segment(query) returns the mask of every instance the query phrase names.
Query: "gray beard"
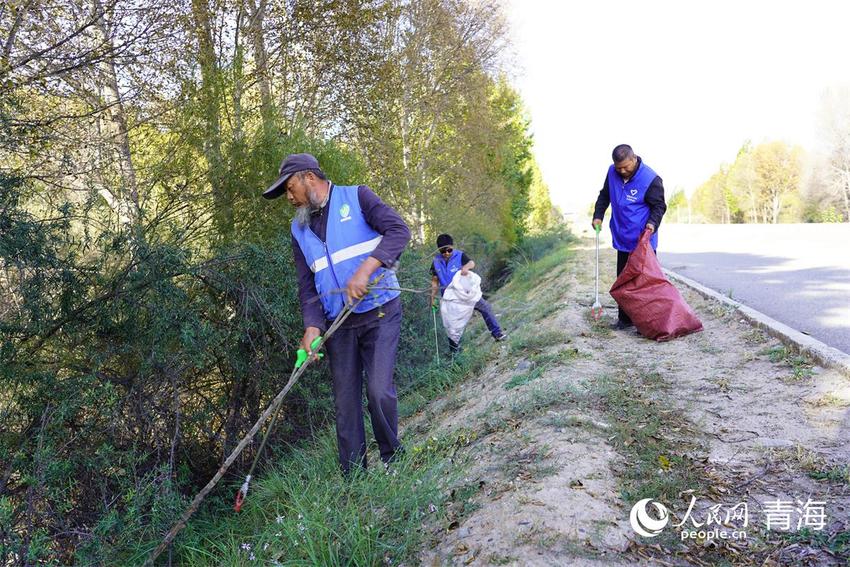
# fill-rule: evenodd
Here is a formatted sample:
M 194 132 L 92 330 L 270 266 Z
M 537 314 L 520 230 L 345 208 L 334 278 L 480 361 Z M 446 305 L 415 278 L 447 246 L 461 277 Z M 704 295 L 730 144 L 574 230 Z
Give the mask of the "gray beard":
M 297 208 L 294 217 L 295 222 L 301 227 L 308 225 L 311 216 L 313 212 L 320 210 L 323 204 L 319 199 L 317 195 L 314 191 L 309 191 L 307 196 L 310 204 Z
M 310 206 L 306 205 L 297 208 L 295 212 L 294 219 L 298 226 L 302 227 L 306 226 L 309 222 L 312 210 Z

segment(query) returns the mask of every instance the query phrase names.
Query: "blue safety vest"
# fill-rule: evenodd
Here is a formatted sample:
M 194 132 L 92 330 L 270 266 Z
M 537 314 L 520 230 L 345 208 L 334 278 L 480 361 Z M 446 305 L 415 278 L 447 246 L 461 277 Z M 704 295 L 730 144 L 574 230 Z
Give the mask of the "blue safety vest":
M 361 211 L 358 195 L 358 186 L 333 186 L 329 203 L 325 243 L 310 229 L 309 223 L 302 226 L 294 220 L 291 225 L 291 232 L 301 249 L 314 276 L 316 289 L 319 294 L 326 318 L 330 320 L 335 318 L 342 310 L 346 300 L 345 292 L 337 291 L 343 289 L 362 263 L 380 243 L 382 236 L 367 223 Z M 362 313 L 383 305 L 400 294 L 398 279 L 394 272 L 381 267 L 371 276 L 370 281 L 381 278 L 375 287 L 392 289 L 372 289 L 354 310 L 357 314 Z
M 462 251 L 455 249 L 447 261 L 443 259 L 442 254 L 437 254 L 432 262 L 439 281 L 440 287 L 440 294 L 442 295 L 445 289 L 451 282 L 456 272 L 460 270 L 462 266 Z
M 645 195 L 650 185 L 657 175 L 650 167 L 641 162 L 637 170 L 628 182 L 624 182 L 612 164 L 609 168 L 607 177 L 612 211 L 610 226 L 614 249 L 625 252 L 632 252 L 637 245 L 638 240 L 648 221 L 650 212 L 649 206 L 645 203 Z M 653 249 L 657 248 L 657 233 L 653 233 L 650 242 Z

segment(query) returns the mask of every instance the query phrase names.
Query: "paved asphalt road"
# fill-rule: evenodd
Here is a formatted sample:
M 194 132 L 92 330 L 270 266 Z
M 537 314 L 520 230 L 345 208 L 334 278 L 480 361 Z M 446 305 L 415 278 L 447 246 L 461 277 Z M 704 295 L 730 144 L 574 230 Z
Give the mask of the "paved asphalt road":
M 663 224 L 659 233 L 658 255 L 664 267 L 697 281 L 850 355 L 850 223 L 839 224 L 745 225 L 689 225 Z

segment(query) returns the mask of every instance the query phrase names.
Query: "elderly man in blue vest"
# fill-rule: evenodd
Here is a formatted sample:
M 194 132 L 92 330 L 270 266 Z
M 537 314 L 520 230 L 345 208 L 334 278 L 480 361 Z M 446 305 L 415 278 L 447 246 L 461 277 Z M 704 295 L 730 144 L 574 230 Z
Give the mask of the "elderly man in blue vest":
M 296 210 L 291 225 L 292 246 L 299 287 L 299 297 L 305 329 L 300 346 L 312 355 L 310 345 L 342 311 L 345 304 L 355 305 L 353 312 L 326 343 L 332 376 L 339 463 L 346 476 L 354 466 L 366 467 L 366 443 L 362 405 L 363 376 L 365 371 L 369 415 L 382 460 L 387 466 L 402 449 L 397 433 L 398 425 L 397 398 L 393 377 L 402 316 L 399 285 L 394 272 L 389 269 L 394 266 L 410 239 L 409 229 L 396 211 L 381 201 L 379 197 L 364 185 L 338 186 L 327 179 L 315 157 L 309 154 L 290 154 L 282 161 L 277 181 L 263 193 L 264 198 L 272 199 L 284 194 Z M 369 284 L 381 280 L 370 290 Z
M 430 297 L 430 305 L 435 306 L 434 302 L 438 291 L 441 296 L 452 280 L 454 276 L 458 271 L 465 275 L 475 267 L 475 262 L 462 250 L 455 249 L 452 236 L 448 234 L 440 234 L 437 238 L 437 245 L 438 251 L 433 260 L 430 270 L 432 278 Z M 482 297 L 473 308 L 481 314 L 494 340 L 501 341 L 507 339 L 507 334 L 503 332 L 488 302 Z M 449 339 L 450 352 L 455 353 L 459 351 L 460 345 Z
M 622 144 L 615 147 L 612 153 L 613 165 L 609 166 L 608 172 L 596 202 L 592 223 L 593 229 L 597 230 L 610 203 L 612 211 L 610 225 L 614 249 L 618 250 L 617 261 L 617 276 L 622 272 L 644 229 L 649 229 L 653 233 L 650 240 L 653 250 L 657 248 L 657 231 L 666 209 L 662 179 L 634 153 L 630 145 Z M 622 309 L 618 309 L 618 321 L 611 326 L 620 330 L 633 326 L 631 319 Z

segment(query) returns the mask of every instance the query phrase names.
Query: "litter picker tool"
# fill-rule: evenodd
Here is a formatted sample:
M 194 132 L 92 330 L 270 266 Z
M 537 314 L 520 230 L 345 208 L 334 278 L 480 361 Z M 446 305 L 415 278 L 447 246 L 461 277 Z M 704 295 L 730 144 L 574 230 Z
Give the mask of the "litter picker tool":
M 438 364 L 439 362 L 439 348 L 438 343 L 439 345 L 438 337 L 436 316 L 437 310 L 437 306 L 432 304 L 432 311 L 434 332 L 435 342 L 435 349 L 436 353 L 435 358 Z
M 255 469 L 270 433 L 273 429 L 279 412 L 280 406 L 278 406 L 271 418 L 251 466 L 241 487 L 237 492 L 234 507 L 235 512 L 240 512 L 243 504 L 248 492 L 254 469 Z M 317 358 L 322 358 L 324 354 L 318 353 L 318 349 L 322 343 L 322 337 L 318 336 L 311 343 L 309 352 L 303 348 L 297 350 L 297 356 L 293 371 L 293 377 L 309 358 L 315 353 Z
M 165 550 L 175 537 L 184 527 L 209 492 L 213 489 L 242 451 L 253 439 L 262 425 L 271 417 L 276 415 L 283 400 L 300 377 L 313 361 L 321 356 L 318 351 L 330 337 L 344 322 L 363 298 L 352 304 L 347 303 L 338 315 L 323 337 L 317 337 L 311 344 L 311 351 L 297 354 L 296 365 L 287 383 L 270 404 L 230 454 L 214 476 L 196 496 L 180 518 L 146 560 L 143 567 L 152 567 L 157 557 Z M 237 511 L 241 508 L 247 494 L 251 478 L 250 472 L 238 493 L 235 507 Z M 272 426 L 272 422 L 264 435 L 267 437 Z M 255 457 L 254 466 L 257 461 Z M 377 278 L 374 283 L 378 282 Z
M 599 299 L 599 236 L 601 229 L 601 224 L 599 224 L 594 227 L 595 232 L 596 250 L 595 279 L 595 300 L 590 311 L 595 321 L 599 321 L 602 314 L 602 306 Z

